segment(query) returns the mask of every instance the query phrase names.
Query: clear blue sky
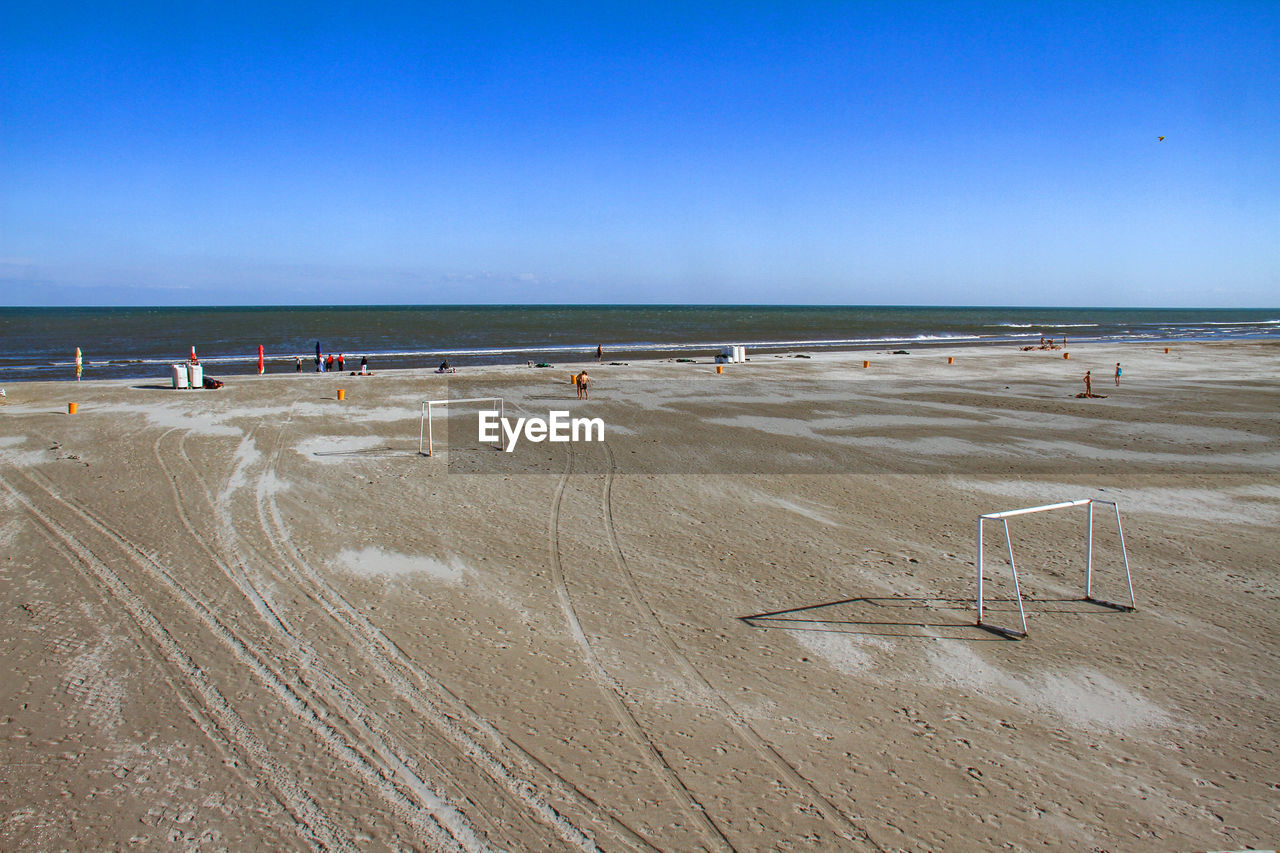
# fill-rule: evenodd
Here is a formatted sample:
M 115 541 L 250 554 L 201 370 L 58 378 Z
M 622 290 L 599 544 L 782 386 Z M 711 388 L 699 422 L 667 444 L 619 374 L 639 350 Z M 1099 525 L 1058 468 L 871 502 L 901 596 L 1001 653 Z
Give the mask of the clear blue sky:
M 649 4 L 300 4 L 216 3 L 112 4 L 4 3 L 0 9 L 0 304 L 292 304 L 482 302 L 729 302 L 1273 307 L 1280 304 L 1280 2 L 991 3 Z

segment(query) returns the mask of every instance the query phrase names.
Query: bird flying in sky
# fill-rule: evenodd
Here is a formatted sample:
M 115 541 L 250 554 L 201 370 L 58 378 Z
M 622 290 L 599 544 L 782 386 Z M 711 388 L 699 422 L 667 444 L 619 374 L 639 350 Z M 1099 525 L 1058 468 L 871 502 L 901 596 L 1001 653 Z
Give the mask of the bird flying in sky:
M 1163 142 L 1166 138 L 1165 136 L 1159 136 L 1157 140 Z

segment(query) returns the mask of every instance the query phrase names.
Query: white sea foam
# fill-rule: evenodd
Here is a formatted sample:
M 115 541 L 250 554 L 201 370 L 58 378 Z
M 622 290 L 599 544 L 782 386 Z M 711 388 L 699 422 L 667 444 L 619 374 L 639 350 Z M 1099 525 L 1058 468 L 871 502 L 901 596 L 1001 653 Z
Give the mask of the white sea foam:
M 1270 320 L 1246 321 L 1203 321 L 1200 325 L 1211 326 L 1257 326 L 1280 325 L 1280 319 L 1274 319 Z
M 1101 324 L 1093 323 L 1062 323 L 1047 322 L 1043 323 L 1006 323 L 986 324 L 983 328 L 1031 328 L 1050 329 L 1073 328 L 1086 328 L 1097 327 Z

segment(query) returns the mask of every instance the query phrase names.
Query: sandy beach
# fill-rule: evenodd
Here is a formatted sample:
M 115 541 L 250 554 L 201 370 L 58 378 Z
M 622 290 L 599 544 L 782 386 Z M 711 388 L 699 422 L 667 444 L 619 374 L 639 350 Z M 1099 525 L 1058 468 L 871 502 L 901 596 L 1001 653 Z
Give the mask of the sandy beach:
M 709 359 L 528 367 L 379 371 L 368 377 L 308 373 L 229 378 L 223 390 L 175 391 L 165 379 L 10 384 L 0 410 L 1 569 L 0 848 L 207 850 L 999 850 L 1186 851 L 1274 847 L 1280 840 L 1280 631 L 1280 345 L 1232 344 L 1071 344 L 1070 356 L 1006 346 L 761 356 L 717 371 Z M 1127 613 L 1084 601 L 1085 516 L 1077 509 L 1010 521 L 1030 636 L 1017 642 L 975 627 L 975 531 L 979 514 L 1085 497 L 1118 503 L 1138 609 Z M 438 454 L 418 454 L 421 400 L 499 395 L 512 418 L 563 410 L 604 421 L 604 442 L 522 443 L 509 455 L 476 441 L 474 408 L 435 423 Z M 1100 512 L 1095 537 L 1095 596 L 1128 600 L 1114 521 Z M 1002 537 L 986 550 L 990 619 L 1018 620 Z M 585 367 L 593 379 L 588 400 L 577 400 L 569 376 Z M 1099 399 L 1077 399 L 1087 369 Z

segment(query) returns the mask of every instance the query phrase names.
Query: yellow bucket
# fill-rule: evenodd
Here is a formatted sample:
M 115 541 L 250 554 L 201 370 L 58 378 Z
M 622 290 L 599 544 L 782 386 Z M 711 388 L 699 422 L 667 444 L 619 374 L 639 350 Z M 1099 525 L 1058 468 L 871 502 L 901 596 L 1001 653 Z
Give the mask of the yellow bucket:
M 68 404 L 68 413 L 73 415 L 77 413 L 78 407 L 78 403 L 72 402 Z
M 1065 359 L 1069 359 L 1070 358 L 1070 354 L 1068 352 L 1064 352 L 1063 354 L 1063 358 Z
M 948 357 L 947 361 L 948 365 L 950 365 L 954 364 L 954 357 Z
M 863 368 L 869 368 L 870 364 L 870 360 L 864 360 L 862 364 Z
M 341 401 L 345 400 L 345 389 L 337 389 L 337 400 Z
M 723 365 L 717 365 L 716 368 L 716 373 L 718 374 L 722 374 L 723 372 Z

